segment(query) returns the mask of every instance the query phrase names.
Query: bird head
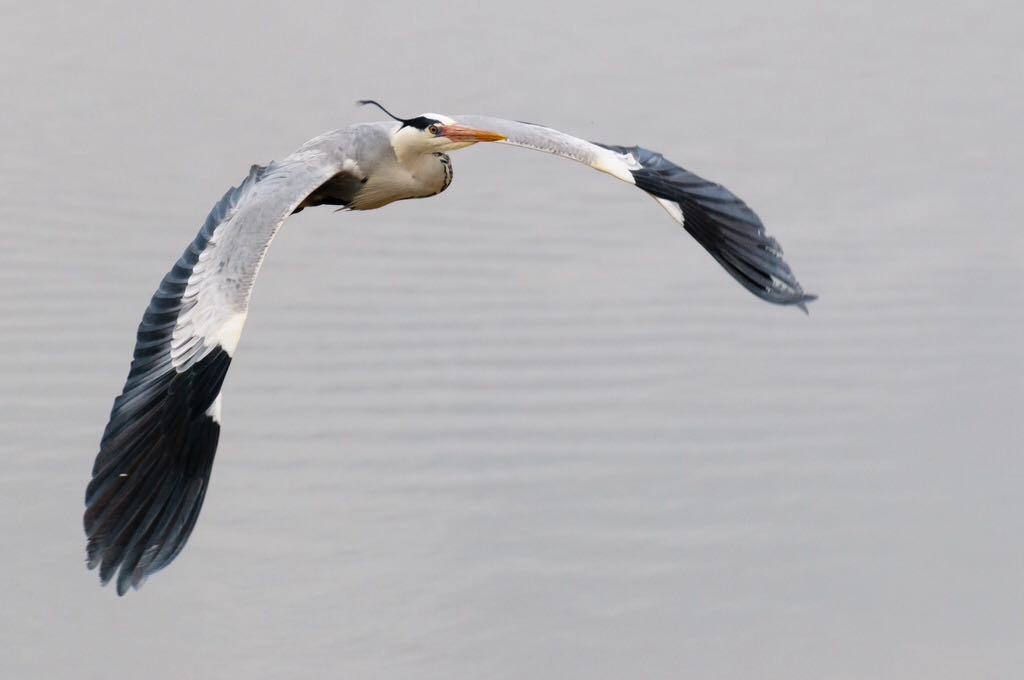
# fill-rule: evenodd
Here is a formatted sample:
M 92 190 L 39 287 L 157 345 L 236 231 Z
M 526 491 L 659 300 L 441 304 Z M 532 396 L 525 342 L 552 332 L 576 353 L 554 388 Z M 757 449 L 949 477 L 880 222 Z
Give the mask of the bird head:
M 360 100 L 359 105 L 371 104 L 378 107 L 386 114 L 402 125 L 393 133 L 392 144 L 396 149 L 406 153 L 444 153 L 462 149 L 480 142 L 494 142 L 506 140 L 505 136 L 495 132 L 476 129 L 460 125 L 453 119 L 445 115 L 434 113 L 426 113 L 413 118 L 403 119 L 393 115 L 377 102 L 372 100 Z

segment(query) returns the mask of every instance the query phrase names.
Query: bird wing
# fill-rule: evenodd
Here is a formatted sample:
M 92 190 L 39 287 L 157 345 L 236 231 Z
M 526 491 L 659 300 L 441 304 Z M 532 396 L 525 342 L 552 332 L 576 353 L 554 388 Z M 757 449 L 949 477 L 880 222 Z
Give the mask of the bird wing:
M 122 594 L 131 586 L 138 588 L 147 576 L 169 564 L 183 548 L 194 526 L 206 492 L 219 435 L 221 386 L 244 325 L 252 287 L 268 246 L 285 219 L 320 185 L 355 165 L 310 143 L 279 163 L 253 167 L 239 187 L 230 189 L 211 211 L 199 233 L 161 283 L 139 325 L 133 361 L 122 394 L 115 399 L 86 492 L 84 520 L 89 568 L 97 567 L 104 585 L 118 572 L 117 591 Z
M 660 154 L 637 146 L 629 147 L 593 143 L 541 125 L 475 115 L 461 115 L 454 118 L 459 125 L 500 133 L 507 138 L 501 143 L 538 150 L 578 161 L 638 187 L 650 195 L 708 251 L 739 283 L 756 296 L 771 303 L 797 306 L 806 312 L 806 304 L 817 297 L 805 293 L 783 258 L 782 248 L 775 239 L 768 235 L 760 218 L 739 198 L 725 187 L 701 178 L 666 159 Z

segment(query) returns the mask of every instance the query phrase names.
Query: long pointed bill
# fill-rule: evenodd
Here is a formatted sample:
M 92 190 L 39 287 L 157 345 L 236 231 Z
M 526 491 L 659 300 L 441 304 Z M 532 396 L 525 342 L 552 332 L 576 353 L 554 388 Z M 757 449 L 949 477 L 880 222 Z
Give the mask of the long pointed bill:
M 444 126 L 443 131 L 443 136 L 454 142 L 467 142 L 471 143 L 480 142 L 496 142 L 506 140 L 505 136 L 500 134 L 488 131 L 475 129 L 463 126 L 453 124 Z

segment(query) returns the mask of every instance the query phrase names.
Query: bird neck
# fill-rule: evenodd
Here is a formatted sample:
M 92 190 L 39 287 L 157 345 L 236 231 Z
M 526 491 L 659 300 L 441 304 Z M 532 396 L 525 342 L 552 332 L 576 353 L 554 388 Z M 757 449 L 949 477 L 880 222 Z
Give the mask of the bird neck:
M 434 195 L 444 190 L 450 184 L 452 177 L 450 160 L 447 155 L 425 149 L 422 138 L 416 131 L 406 127 L 398 130 L 391 135 L 391 142 L 401 177 L 396 176 L 393 181 L 406 187 L 409 197 L 422 197 Z
M 431 174 L 435 171 L 438 163 L 438 156 L 433 153 L 412 152 L 400 153 L 396 149 L 396 157 L 400 166 L 413 175 L 418 176 L 423 176 Z
M 390 141 L 396 157 L 400 165 L 413 172 L 415 168 L 431 157 L 431 153 L 427 152 L 423 145 L 423 140 L 416 129 L 409 127 L 403 127 L 392 134 Z

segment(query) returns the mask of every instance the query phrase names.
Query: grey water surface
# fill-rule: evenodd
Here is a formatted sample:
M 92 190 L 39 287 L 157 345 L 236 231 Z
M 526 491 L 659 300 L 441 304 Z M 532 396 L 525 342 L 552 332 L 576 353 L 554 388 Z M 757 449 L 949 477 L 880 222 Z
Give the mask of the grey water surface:
M 809 678 L 1019 678 L 1024 657 L 1023 285 L 1024 12 L 1013 2 L 806 2 L 598 3 L 0 3 L 0 453 L 0 584 L 0 678 Z M 210 492 L 192 540 L 175 564 L 120 600 L 84 567 L 83 496 L 101 431 L 127 371 L 137 322 L 153 290 L 222 193 L 256 163 L 281 157 L 319 132 L 380 116 L 352 102 L 372 96 L 402 114 L 476 112 L 544 123 L 599 142 L 644 145 L 732 189 L 759 211 L 805 288 L 821 296 L 808 315 L 763 303 L 741 289 L 652 201 L 630 187 L 570 162 L 517 149 L 482 146 L 454 154 L 455 183 L 444 195 L 361 215 L 309 209 L 289 221 L 269 252 L 224 394 L 224 427 Z

